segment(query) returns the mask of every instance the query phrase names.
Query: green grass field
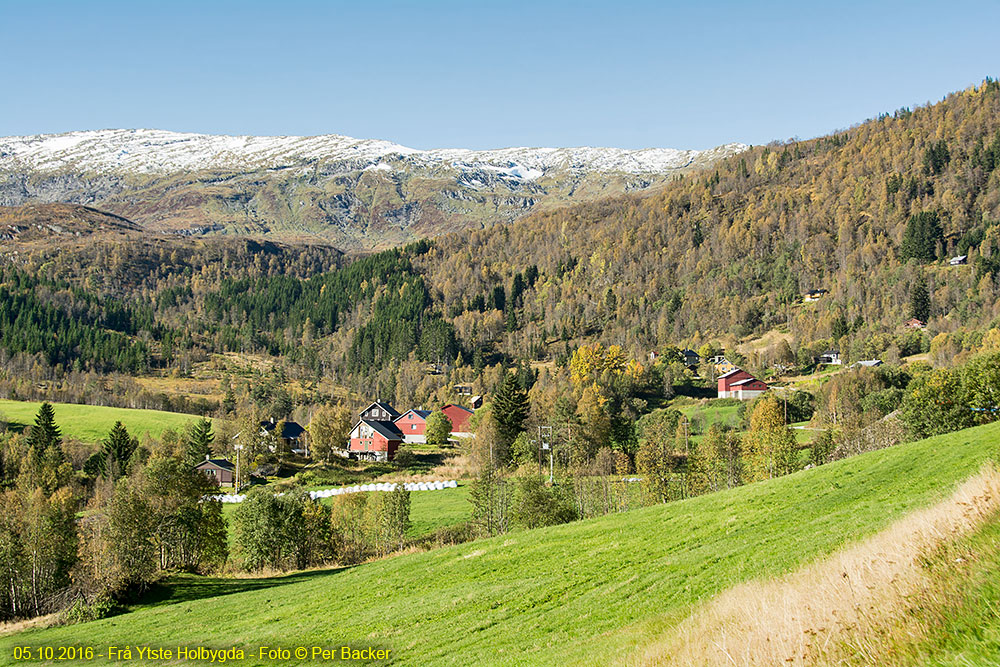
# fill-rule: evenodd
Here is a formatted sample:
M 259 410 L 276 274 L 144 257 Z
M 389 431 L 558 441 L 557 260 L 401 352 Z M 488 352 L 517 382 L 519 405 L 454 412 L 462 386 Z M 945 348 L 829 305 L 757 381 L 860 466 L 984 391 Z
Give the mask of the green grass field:
M 458 487 L 432 491 L 411 491 L 411 527 L 408 533 L 408 537 L 417 538 L 427 536 L 439 529 L 468 521 L 471 515 L 472 507 L 469 501 L 469 488 L 466 482 L 461 482 Z M 224 504 L 223 513 L 230 519 L 237 506 L 236 504 Z M 332 499 L 324 499 L 325 502 L 332 502 Z M 230 525 L 230 538 L 233 532 Z
M 0 656 L 12 662 L 13 646 L 85 644 L 98 647 L 129 645 L 240 647 L 249 652 L 245 664 L 274 664 L 257 658 L 259 646 L 377 646 L 389 648 L 395 664 L 607 664 L 627 658 L 688 614 L 694 605 L 739 582 L 782 574 L 876 532 L 907 512 L 948 495 L 957 482 L 974 472 L 996 449 L 1000 424 L 993 424 L 851 458 L 789 476 L 676 503 L 387 559 L 343 570 L 308 573 L 270 580 L 227 580 L 184 577 L 161 589 L 152 605 L 126 614 L 82 625 L 31 631 L 0 639 Z
M 121 421 L 132 435 L 141 439 L 146 435 L 158 437 L 167 429 L 182 430 L 199 417 L 188 414 L 159 411 L 59 403 L 53 403 L 56 422 L 61 429 L 64 437 L 76 438 L 85 442 L 99 442 L 106 437 L 116 421 Z M 0 400 L 0 413 L 15 429 L 32 425 L 41 403 L 6 400 Z

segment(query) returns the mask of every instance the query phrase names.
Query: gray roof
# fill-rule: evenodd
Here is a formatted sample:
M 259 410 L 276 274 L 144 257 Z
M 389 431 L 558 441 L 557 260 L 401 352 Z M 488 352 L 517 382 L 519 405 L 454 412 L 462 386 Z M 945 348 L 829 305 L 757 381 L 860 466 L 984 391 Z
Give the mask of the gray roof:
M 400 419 L 409 413 L 413 413 L 423 419 L 425 419 L 430 415 L 432 411 L 428 410 L 416 409 L 411 409 L 396 418 L 396 420 Z
M 226 459 L 208 459 L 199 463 L 193 467 L 198 468 L 210 464 L 216 467 L 231 471 L 235 470 L 235 465 Z
M 305 431 L 305 429 L 301 425 L 293 421 L 285 421 L 283 426 L 282 433 L 277 435 L 282 438 L 287 439 L 299 439 Z M 271 432 L 277 424 L 269 421 L 262 421 L 260 424 L 265 431 Z
M 732 384 L 731 386 L 738 386 L 750 383 L 760 381 L 757 379 L 753 377 L 738 381 Z
M 393 422 L 388 421 L 360 420 L 364 423 L 380 434 L 389 439 L 400 439 L 402 435 L 399 429 Z
M 392 418 L 396 418 L 400 416 L 399 412 L 386 402 L 381 401 L 374 402 L 363 410 L 362 413 L 365 412 L 373 407 L 378 407 L 387 412 Z

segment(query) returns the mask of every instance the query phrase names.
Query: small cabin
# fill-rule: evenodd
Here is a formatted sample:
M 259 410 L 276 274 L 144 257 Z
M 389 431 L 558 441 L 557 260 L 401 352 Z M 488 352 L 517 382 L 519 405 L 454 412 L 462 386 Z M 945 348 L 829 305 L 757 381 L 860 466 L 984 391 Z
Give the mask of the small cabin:
M 968 259 L 967 255 L 961 255 L 953 257 L 949 260 L 949 264 L 952 266 L 964 265 L 967 264 L 967 259 Z
M 232 485 L 235 477 L 235 468 L 234 464 L 224 458 L 218 459 L 213 459 L 206 456 L 206 460 L 193 467 L 200 471 L 219 485 Z

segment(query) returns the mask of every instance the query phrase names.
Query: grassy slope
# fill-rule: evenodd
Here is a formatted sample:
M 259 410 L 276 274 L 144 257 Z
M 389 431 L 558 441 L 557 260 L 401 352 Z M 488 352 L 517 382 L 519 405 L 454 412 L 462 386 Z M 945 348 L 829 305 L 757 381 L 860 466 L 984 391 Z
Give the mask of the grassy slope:
M 218 646 L 296 645 L 300 643 L 378 645 L 389 646 L 400 663 L 606 664 L 625 655 L 686 614 L 692 605 L 739 581 L 782 573 L 881 528 L 904 513 L 945 495 L 955 483 L 978 468 L 1000 436 L 1000 423 L 861 456 L 775 480 L 663 506 L 389 559 L 351 569 L 290 579 L 288 584 L 218 596 L 217 579 L 210 598 L 147 609 L 81 626 L 61 627 L 0 639 L 0 655 L 9 657 L 14 644 L 107 643 L 199 644 Z
M 98 442 L 106 437 L 116 421 L 121 421 L 132 435 L 141 438 L 147 434 L 157 438 L 166 429 L 182 430 L 198 417 L 188 414 L 151 410 L 145 410 L 60 403 L 54 403 L 55 419 L 65 437 L 77 438 L 85 442 Z M 0 413 L 12 424 L 27 426 L 33 423 L 41 403 L 9 400 L 0 400 Z

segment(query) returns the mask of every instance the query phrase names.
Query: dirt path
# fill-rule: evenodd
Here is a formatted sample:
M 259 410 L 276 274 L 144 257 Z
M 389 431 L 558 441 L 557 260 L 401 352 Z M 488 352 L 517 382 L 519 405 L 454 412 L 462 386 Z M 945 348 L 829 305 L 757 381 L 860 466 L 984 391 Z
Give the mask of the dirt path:
M 712 599 L 656 642 L 633 656 L 627 663 L 638 665 L 732 666 L 833 664 L 843 657 L 859 658 L 857 638 L 870 630 L 875 632 L 906 612 L 908 597 L 930 585 L 919 559 L 941 545 L 973 531 L 1000 510 L 1000 471 L 988 465 L 942 502 L 906 516 L 882 532 L 782 578 L 739 585 Z

